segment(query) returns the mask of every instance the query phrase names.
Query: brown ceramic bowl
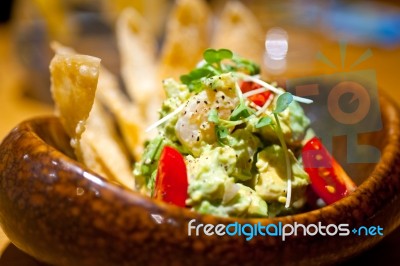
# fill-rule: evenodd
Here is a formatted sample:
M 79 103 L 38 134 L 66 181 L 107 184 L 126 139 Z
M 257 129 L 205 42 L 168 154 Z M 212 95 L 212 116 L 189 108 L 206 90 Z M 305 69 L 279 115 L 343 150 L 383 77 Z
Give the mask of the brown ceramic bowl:
M 381 226 L 386 236 L 400 225 L 400 130 L 399 112 L 392 102 L 385 98 L 381 98 L 383 128 L 380 132 L 365 134 L 359 140 L 364 143 L 368 142 L 379 147 L 382 153 L 380 161 L 375 165 L 356 165 L 356 178 L 361 184 L 353 194 L 334 204 L 320 209 L 291 216 L 267 219 L 230 219 L 197 214 L 189 210 L 161 203 L 108 182 L 98 175 L 75 161 L 68 144 L 68 139 L 56 117 L 35 118 L 20 124 L 5 138 L 0 148 L 0 222 L 5 233 L 17 247 L 42 261 L 55 265 L 218 265 L 279 265 L 284 264 L 319 265 L 342 261 L 366 250 L 380 241 L 384 236 L 358 236 L 352 233 L 347 236 L 290 236 L 285 241 L 275 236 L 256 236 L 250 241 L 246 241 L 244 236 L 207 236 L 203 234 L 188 236 L 188 224 L 193 218 L 198 223 L 208 224 L 231 223 L 292 224 L 296 222 L 304 224 L 349 224 L 349 229 L 361 226 Z

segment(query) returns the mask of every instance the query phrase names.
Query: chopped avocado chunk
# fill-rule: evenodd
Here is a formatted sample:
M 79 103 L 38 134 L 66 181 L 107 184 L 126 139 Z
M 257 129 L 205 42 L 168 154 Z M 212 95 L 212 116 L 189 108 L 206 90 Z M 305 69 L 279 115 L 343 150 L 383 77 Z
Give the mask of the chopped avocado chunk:
M 307 131 L 310 125 L 310 120 L 305 116 L 304 112 L 299 103 L 295 102 L 292 102 L 287 109 L 282 112 L 278 114 L 279 120 L 281 125 L 284 138 L 286 142 L 289 146 L 299 146 L 304 138 Z M 277 141 L 277 136 L 273 124 L 267 126 L 259 128 L 260 135 L 266 140 L 273 140 Z
M 287 180 L 285 168 L 283 161 L 284 154 L 282 148 L 278 145 L 272 145 L 265 148 L 257 154 L 257 160 L 256 165 L 258 172 L 255 186 L 255 190 L 259 196 L 268 202 L 278 202 L 283 203 L 286 199 Z M 303 195 L 309 183 L 308 174 L 303 169 L 292 153 L 289 153 L 292 170 L 292 197 L 293 201 L 300 199 Z
M 259 138 L 250 132 L 243 129 L 236 129 L 228 138 L 228 145 L 233 148 L 236 154 L 236 166 L 232 174 L 237 181 L 245 181 L 253 178 L 254 174 L 253 169 L 255 159 L 255 155 L 261 145 Z
M 189 180 L 189 197 L 187 204 L 202 213 L 211 213 L 223 216 L 238 216 L 247 217 L 251 216 L 264 217 L 268 216 L 268 210 L 266 202 L 258 196 L 256 192 L 251 188 L 239 183 L 235 183 L 235 179 L 231 176 L 236 170 L 237 157 L 234 149 L 227 146 L 223 146 L 205 151 L 199 158 L 195 158 L 188 156 L 187 161 Z

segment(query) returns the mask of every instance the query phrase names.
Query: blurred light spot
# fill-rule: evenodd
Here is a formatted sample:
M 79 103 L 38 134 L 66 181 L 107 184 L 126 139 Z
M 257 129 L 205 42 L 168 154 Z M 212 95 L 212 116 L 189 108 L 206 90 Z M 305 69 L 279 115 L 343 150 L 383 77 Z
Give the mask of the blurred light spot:
M 162 216 L 158 214 L 151 214 L 151 216 L 156 223 L 161 224 L 165 221 L 164 220 L 163 216 Z
M 267 33 L 265 42 L 265 46 L 267 54 L 271 59 L 276 60 L 281 60 L 285 58 L 288 50 L 288 36 L 285 30 L 284 30 L 280 28 L 271 28 Z
M 97 184 L 97 185 L 104 186 L 104 182 L 100 179 L 98 177 L 94 176 L 93 175 L 89 173 L 84 171 L 83 174 L 84 178 L 85 178 Z
M 266 33 L 265 46 L 265 50 L 266 50 L 264 58 L 264 62 L 268 70 L 274 73 L 279 73 L 283 72 L 286 68 L 286 57 L 288 50 L 288 34 L 284 29 L 280 28 L 272 28 Z
M 85 192 L 85 191 L 82 187 L 78 187 L 77 186 L 76 191 L 77 196 L 82 196 Z

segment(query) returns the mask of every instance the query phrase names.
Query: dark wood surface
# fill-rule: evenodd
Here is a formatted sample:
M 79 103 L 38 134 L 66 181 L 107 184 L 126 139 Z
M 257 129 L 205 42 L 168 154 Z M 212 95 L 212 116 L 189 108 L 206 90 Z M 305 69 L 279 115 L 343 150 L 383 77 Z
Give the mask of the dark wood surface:
M 387 236 L 376 246 L 360 255 L 353 258 L 343 263 L 339 264 L 340 266 L 363 265 L 399 265 L 400 257 L 400 228 L 394 231 L 394 232 Z M 7 245 L 0 258 L 0 266 L 50 266 L 40 262 L 23 252 L 22 252 L 11 243 Z

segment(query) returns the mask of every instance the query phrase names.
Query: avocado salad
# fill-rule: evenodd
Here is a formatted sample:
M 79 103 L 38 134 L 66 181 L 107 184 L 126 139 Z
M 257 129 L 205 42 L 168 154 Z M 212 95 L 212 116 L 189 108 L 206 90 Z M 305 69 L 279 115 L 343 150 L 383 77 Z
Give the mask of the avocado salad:
M 306 116 L 299 102 L 309 104 L 311 100 L 295 96 L 272 84 L 259 79 L 260 69 L 258 65 L 233 53 L 226 49 L 207 49 L 203 55 L 204 59 L 188 74 L 181 76 L 180 81 L 169 79 L 162 80 L 166 96 L 160 111 L 160 120 L 149 127 L 146 131 L 157 131 L 157 136 L 146 142 L 143 157 L 134 165 L 134 174 L 137 190 L 152 197 L 205 214 L 238 217 L 270 217 L 298 212 L 306 202 L 306 189 L 311 183 L 309 175 L 302 163 L 301 152 L 305 143 L 314 136 L 310 126 L 310 121 Z

